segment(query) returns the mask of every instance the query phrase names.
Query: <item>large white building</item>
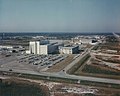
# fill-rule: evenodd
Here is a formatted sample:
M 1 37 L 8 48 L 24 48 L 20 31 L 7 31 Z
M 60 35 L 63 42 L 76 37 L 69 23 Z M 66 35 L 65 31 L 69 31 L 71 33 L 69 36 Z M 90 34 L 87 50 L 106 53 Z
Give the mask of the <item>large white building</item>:
M 64 44 L 60 44 L 56 42 L 57 43 L 49 43 L 49 41 L 31 41 L 29 44 L 29 51 L 25 51 L 28 53 L 33 54 L 46 54 L 44 55 L 55 53 L 57 50 L 58 52 L 58 46 L 60 46 Z
M 37 54 L 39 53 L 39 46 L 40 42 L 38 41 L 31 41 L 33 42 L 29 42 L 29 49 L 30 53 Z
M 78 54 L 79 46 L 66 46 L 64 47 L 60 46 L 59 49 L 60 54 Z

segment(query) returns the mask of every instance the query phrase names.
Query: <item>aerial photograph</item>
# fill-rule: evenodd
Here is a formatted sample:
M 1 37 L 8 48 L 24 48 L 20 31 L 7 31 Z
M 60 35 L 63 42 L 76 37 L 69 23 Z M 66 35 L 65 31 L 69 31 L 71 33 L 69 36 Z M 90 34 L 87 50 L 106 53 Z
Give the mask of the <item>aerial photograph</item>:
M 120 96 L 120 0 L 0 0 L 0 96 Z

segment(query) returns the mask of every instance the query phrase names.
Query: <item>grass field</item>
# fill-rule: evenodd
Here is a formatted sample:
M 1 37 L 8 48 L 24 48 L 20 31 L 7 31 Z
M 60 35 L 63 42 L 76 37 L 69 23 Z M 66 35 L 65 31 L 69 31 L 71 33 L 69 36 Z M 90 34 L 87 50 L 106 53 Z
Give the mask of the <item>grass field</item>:
M 77 63 L 71 68 L 66 72 L 69 74 L 74 74 L 85 62 L 89 59 L 90 55 L 88 54 L 85 56 Z
M 120 72 L 119 71 L 115 71 L 108 69 L 110 70 L 106 70 L 103 68 L 101 68 L 98 66 L 86 65 L 83 69 L 82 71 L 84 72 L 91 73 L 106 74 L 111 75 L 120 75 Z
M 119 81 L 120 77 L 120 72 L 112 69 L 108 68 L 105 67 L 105 68 L 97 66 L 91 65 L 85 65 L 83 69 L 82 70 L 82 71 L 78 69 L 74 74 L 77 75 L 82 75 L 89 76 L 98 77 L 105 78 L 118 79 Z
M 98 49 L 100 44 L 95 46 L 91 49 L 93 50 L 97 50 Z

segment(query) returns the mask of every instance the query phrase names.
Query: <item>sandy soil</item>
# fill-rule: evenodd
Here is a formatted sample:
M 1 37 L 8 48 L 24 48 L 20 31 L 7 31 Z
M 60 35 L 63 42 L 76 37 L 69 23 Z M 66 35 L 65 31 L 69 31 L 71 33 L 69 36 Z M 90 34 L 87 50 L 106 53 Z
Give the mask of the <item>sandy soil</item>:
M 120 94 L 119 95 L 120 91 L 119 89 L 107 88 L 99 87 L 87 86 L 75 84 L 61 83 L 48 81 L 42 80 L 35 80 L 23 78 L 13 77 L 9 78 L 11 77 L 8 78 L 3 78 L 5 79 L 1 82 L 13 82 L 21 84 L 21 83 L 24 84 L 30 84 L 34 85 L 32 84 L 42 87 L 42 89 L 46 92 L 47 96 L 86 96 L 85 94 L 88 94 L 87 96 L 99 96 L 97 95 L 102 96 L 116 96 L 117 93 L 118 95 L 119 96 Z M 85 93 L 76 93 L 75 94 L 76 90 L 82 91 L 82 92 L 84 91 Z M 64 89 L 62 88 L 66 88 L 68 91 L 69 89 L 74 91 L 71 92 L 68 92 Z M 93 94 L 92 92 L 92 95 L 90 95 L 88 92 L 89 91 L 92 90 Z M 1 77 L 3 76 L 0 76 L 0 79 L 2 79 Z

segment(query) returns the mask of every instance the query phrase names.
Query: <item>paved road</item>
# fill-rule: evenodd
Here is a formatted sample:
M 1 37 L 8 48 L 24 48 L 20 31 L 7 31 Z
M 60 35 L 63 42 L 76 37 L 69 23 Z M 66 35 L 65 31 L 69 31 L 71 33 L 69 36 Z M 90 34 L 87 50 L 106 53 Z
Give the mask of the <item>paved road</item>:
M 65 74 L 52 73 L 42 72 L 38 73 L 40 72 L 31 71 L 21 70 L 12 69 L 14 70 L 11 72 L 15 73 L 13 72 L 17 73 L 21 73 L 35 75 L 45 76 L 52 77 L 66 78 L 71 79 L 85 80 L 90 81 L 101 82 L 106 83 L 119 84 L 120 84 L 120 80 L 111 79 L 101 78 L 96 77 L 82 76 L 71 75 Z M 9 73 L 9 69 L 5 68 L 0 68 L 1 71 L 8 71 Z
M 66 74 L 66 73 L 62 71 L 62 72 L 55 73 L 41 72 L 40 73 L 38 72 L 33 71 L 23 70 L 13 69 L 12 72 L 18 73 L 22 73 L 34 75 L 38 75 L 52 77 L 66 78 L 71 79 L 84 80 L 97 82 L 108 83 L 116 84 L 120 84 L 120 80 L 111 79 L 103 78 L 94 77 L 86 76 L 79 76 Z M 87 54 L 91 52 L 89 51 L 93 48 L 89 48 L 91 49 L 88 49 L 84 52 L 82 56 L 79 57 L 68 66 L 65 68 L 65 71 L 69 70 L 69 68 L 70 68 L 75 64 L 77 63 L 75 62 L 79 62 L 77 61 L 81 59 Z M 8 71 L 9 73 L 9 69 L 7 68 L 0 68 L 1 71 Z
M 78 62 L 85 56 L 88 54 L 90 54 L 91 50 L 94 46 L 93 46 L 90 48 L 86 49 L 83 53 L 78 56 L 80 57 L 78 57 L 74 60 L 73 61 L 72 63 L 71 63 L 62 70 L 64 70 L 64 74 L 65 73 L 71 68 Z M 58 72 L 61 73 L 62 73 L 62 71 Z

